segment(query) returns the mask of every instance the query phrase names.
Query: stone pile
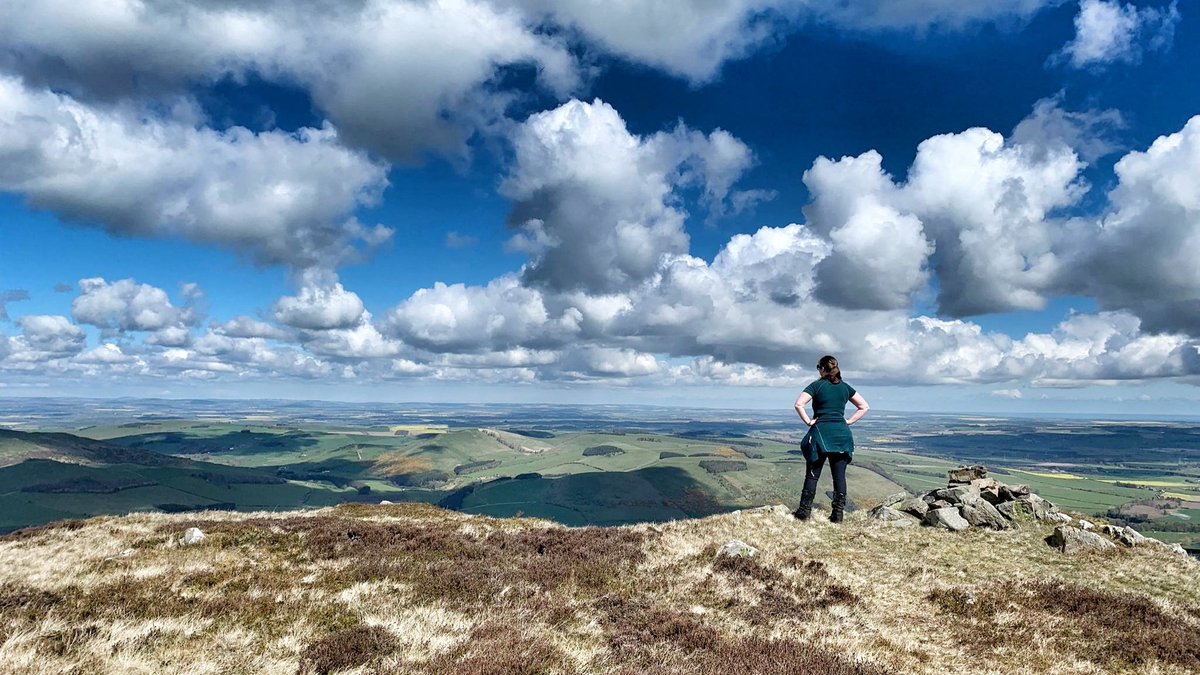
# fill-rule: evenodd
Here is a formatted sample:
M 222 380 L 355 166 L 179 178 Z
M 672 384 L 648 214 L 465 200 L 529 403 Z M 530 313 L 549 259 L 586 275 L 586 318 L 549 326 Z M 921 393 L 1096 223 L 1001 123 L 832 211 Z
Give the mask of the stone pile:
M 1027 485 L 1007 485 L 988 477 L 986 467 L 975 465 L 948 471 L 948 487 L 913 495 L 904 492 L 890 496 L 868 513 L 872 519 L 893 526 L 905 527 L 917 524 L 959 531 L 973 527 L 1000 530 L 1012 529 L 1023 523 L 1047 523 L 1058 524 L 1046 542 L 1065 553 L 1112 548 L 1119 544 L 1126 547 L 1155 545 L 1183 555 L 1188 555 L 1178 544 L 1168 544 L 1142 535 L 1131 528 L 1073 518 L 1051 502 L 1033 493 Z

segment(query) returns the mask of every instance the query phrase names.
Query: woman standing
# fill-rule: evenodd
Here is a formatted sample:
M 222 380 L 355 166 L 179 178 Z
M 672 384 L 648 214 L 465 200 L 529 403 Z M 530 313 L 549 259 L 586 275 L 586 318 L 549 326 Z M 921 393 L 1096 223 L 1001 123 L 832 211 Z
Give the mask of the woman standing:
M 870 408 L 864 398 L 842 379 L 837 360 L 831 355 L 821 357 L 817 367 L 820 378 L 807 386 L 795 402 L 795 410 L 810 428 L 801 445 L 806 461 L 806 475 L 800 503 L 793 516 L 801 520 L 809 519 L 819 477 L 827 458 L 830 463 L 834 486 L 830 522 L 841 523 L 847 495 L 845 471 L 852 458 L 854 443 L 849 427 L 864 416 Z M 849 419 L 845 419 L 845 408 L 848 402 L 857 409 Z M 809 416 L 805 408 L 811 402 L 814 416 Z

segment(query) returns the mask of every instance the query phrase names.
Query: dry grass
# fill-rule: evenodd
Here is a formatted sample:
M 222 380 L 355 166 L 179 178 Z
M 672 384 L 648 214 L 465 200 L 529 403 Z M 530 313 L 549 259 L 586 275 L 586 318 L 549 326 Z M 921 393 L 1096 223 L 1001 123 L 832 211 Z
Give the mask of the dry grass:
M 1027 641 L 1036 638 L 1039 630 L 1049 634 L 1048 640 L 1060 642 L 1059 649 L 1065 654 L 1086 645 L 1086 653 L 1072 655 L 1076 658 L 1100 661 L 1109 667 L 1126 669 L 1160 663 L 1176 665 L 1193 672 L 1200 671 L 1200 625 L 1174 616 L 1144 596 L 1098 590 L 1074 583 L 1055 581 L 1038 581 L 1027 584 L 997 583 L 975 592 L 962 589 L 943 589 L 932 592 L 928 598 L 957 620 L 953 625 L 961 632 L 963 641 L 983 651 L 1018 648 Z M 1055 633 L 1079 636 L 1082 640 L 1061 640 Z M 1195 617 L 1194 608 L 1188 608 L 1191 615 Z
M 432 464 L 428 459 L 424 458 L 405 455 L 399 452 L 381 454 L 375 461 L 372 467 L 373 474 L 384 476 L 397 476 L 423 472 L 432 470 Z
M 440 673 L 765 673 L 1118 672 L 1175 673 L 1200 672 L 1200 565 L 1153 549 L 1120 550 L 1078 557 L 1061 555 L 1041 541 L 1050 528 L 1028 525 L 1014 532 L 951 532 L 880 527 L 853 513 L 843 526 L 793 520 L 785 508 L 773 507 L 661 525 L 572 529 L 534 520 L 496 520 L 406 504 L 388 506 L 358 505 L 291 514 L 140 515 L 61 524 L 0 538 L 0 671 L 18 673 L 101 672 Z M 715 550 L 730 539 L 740 539 L 762 550 L 756 558 L 718 558 Z M 178 535 L 194 525 L 209 535 L 199 546 L 180 547 Z

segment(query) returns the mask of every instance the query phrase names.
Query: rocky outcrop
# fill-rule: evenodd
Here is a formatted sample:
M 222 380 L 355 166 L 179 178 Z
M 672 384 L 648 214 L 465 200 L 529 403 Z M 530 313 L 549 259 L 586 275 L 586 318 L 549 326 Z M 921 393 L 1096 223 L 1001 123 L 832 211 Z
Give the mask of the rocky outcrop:
M 891 495 L 869 513 L 870 519 L 892 526 L 905 526 L 916 523 L 960 532 L 973 527 L 1005 531 L 1026 524 L 1047 523 L 1057 525 L 1052 536 L 1046 541 L 1064 553 L 1107 549 L 1115 547 L 1157 546 L 1186 556 L 1186 551 L 1177 544 L 1168 544 L 1145 536 L 1129 527 L 1094 523 L 1065 514 L 1053 503 L 1032 492 L 1028 485 L 1007 485 L 988 477 L 986 467 L 977 465 L 951 470 L 947 487 L 931 490 L 915 495 L 904 493 Z
M 880 506 L 889 508 L 885 511 L 877 508 L 870 513 L 870 518 L 891 523 L 899 522 L 892 512 L 899 512 L 928 525 L 958 530 L 973 526 L 1001 530 L 1009 529 L 1022 520 L 1057 520 L 1057 507 L 1031 492 L 1027 486 L 1009 486 L 987 477 L 986 467 L 974 466 L 950 471 L 951 479 L 948 487 L 932 490 L 913 496 L 903 493 L 889 496 Z M 933 511 L 942 512 L 930 517 Z

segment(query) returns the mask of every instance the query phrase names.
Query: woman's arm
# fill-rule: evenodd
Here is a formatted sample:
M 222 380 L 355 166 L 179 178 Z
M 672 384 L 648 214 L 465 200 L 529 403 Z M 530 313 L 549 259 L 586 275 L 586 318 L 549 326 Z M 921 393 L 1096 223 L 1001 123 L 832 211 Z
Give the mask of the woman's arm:
M 798 414 L 805 424 L 811 426 L 815 423 L 814 419 L 810 418 L 805 408 L 812 398 L 812 396 L 806 392 L 800 394 L 795 403 L 795 408 Z
M 857 409 L 847 421 L 847 425 L 852 425 L 866 414 L 869 409 L 869 406 L 865 399 L 859 394 L 855 393 L 849 400 Z

